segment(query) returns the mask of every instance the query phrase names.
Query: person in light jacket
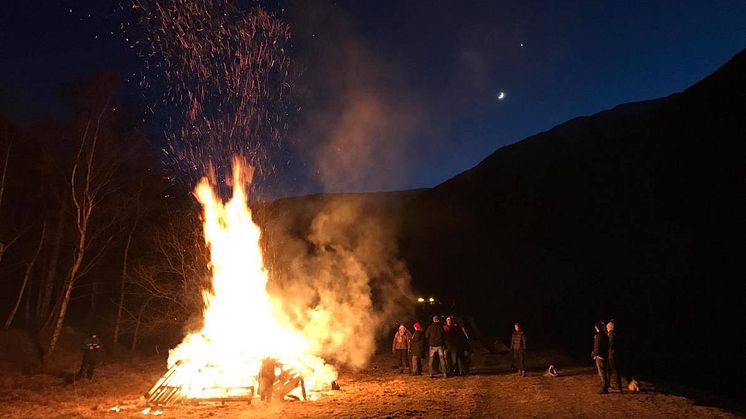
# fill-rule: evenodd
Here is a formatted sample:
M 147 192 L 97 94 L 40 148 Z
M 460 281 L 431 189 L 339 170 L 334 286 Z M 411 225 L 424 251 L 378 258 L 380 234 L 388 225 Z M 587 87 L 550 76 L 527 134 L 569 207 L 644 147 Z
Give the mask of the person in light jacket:
M 396 356 L 398 361 L 398 365 L 402 373 L 409 368 L 409 355 L 410 343 L 412 335 L 403 323 L 398 328 L 396 335 L 395 333 L 392 344 L 392 351 Z

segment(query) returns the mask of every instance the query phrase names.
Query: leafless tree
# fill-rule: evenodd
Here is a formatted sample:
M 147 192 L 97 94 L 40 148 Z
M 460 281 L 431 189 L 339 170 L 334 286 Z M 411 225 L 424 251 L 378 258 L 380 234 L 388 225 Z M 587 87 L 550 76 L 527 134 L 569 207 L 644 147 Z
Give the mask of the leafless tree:
M 78 279 L 89 271 L 101 257 L 111 241 L 112 236 L 107 234 L 106 225 L 99 225 L 96 232 L 90 229 L 92 219 L 101 209 L 102 201 L 115 191 L 111 184 L 116 165 L 113 161 L 107 161 L 97 155 L 101 140 L 103 119 L 109 108 L 109 101 L 105 101 L 98 111 L 87 118 L 84 122 L 77 150 L 68 179 L 72 212 L 76 237 L 72 263 L 64 281 L 53 315 L 53 327 L 44 360 L 48 362 L 49 358 L 54 351 L 65 320 L 72 291 Z
M 5 323 L 4 328 L 9 329 L 14 319 L 18 309 L 22 301 L 34 268 L 34 266 L 42 249 L 46 233 L 46 223 L 43 223 L 38 245 L 35 252 L 29 261 L 26 262 L 26 268 L 17 299 Z
M 127 239 L 124 246 L 120 284 L 118 305 L 113 334 L 113 343 L 118 345 L 120 334 L 126 289 L 128 274 L 129 259 L 130 249 L 134 234 L 138 227 L 143 213 L 141 196 L 143 191 L 143 179 L 141 181 L 134 199 L 135 203 L 135 212 L 131 227 L 128 232 Z
M 200 224 L 197 216 L 180 214 L 171 219 L 155 236 L 154 243 L 157 253 L 154 259 L 141 264 L 135 268 L 132 280 L 138 298 L 133 298 L 129 309 L 125 309 L 130 315 L 133 338 L 133 350 L 141 335 L 167 327 L 171 329 L 180 327 L 184 321 L 196 313 L 200 313 L 203 307 L 202 290 L 209 286 L 208 273 L 208 252 L 200 233 Z

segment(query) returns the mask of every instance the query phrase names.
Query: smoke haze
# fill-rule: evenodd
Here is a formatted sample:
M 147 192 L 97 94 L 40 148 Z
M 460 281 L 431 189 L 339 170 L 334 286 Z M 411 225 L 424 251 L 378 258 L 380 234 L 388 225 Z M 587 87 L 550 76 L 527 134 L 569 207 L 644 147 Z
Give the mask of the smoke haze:
M 363 368 L 375 350 L 376 339 L 381 332 L 387 333 L 392 322 L 406 318 L 411 296 L 409 289 L 410 278 L 405 265 L 399 258 L 396 246 L 398 225 L 395 217 L 389 217 L 396 211 L 377 195 L 333 195 L 281 200 L 264 210 L 273 213 L 265 230 L 272 277 L 270 290 L 289 317 L 307 334 L 314 336 L 322 355 L 355 368 Z

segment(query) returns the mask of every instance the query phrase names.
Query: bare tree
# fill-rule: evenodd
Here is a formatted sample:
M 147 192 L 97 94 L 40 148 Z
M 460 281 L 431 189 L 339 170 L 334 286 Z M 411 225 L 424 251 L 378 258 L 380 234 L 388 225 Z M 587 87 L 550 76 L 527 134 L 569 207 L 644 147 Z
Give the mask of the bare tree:
M 36 307 L 36 323 L 39 325 L 43 324 L 46 319 L 50 318 L 50 309 L 54 292 L 60 254 L 62 250 L 62 245 L 65 229 L 65 217 L 66 201 L 61 201 L 58 208 L 56 222 L 53 232 L 51 247 L 49 251 L 48 261 L 46 265 L 46 272 L 38 288 Z
M 4 131 L 5 140 L 9 143 L 8 144 L 5 155 L 3 166 L 2 175 L 0 179 L 0 210 L 2 210 L 2 205 L 6 187 L 7 170 L 10 156 L 12 143 L 10 142 L 7 127 Z M 7 241 L 0 241 L 0 263 L 2 260 L 4 255 L 7 250 L 20 236 L 20 233 Z
M 30 260 L 26 263 L 26 267 L 24 275 L 16 302 L 11 311 L 5 323 L 4 328 L 9 329 L 14 319 L 18 309 L 22 301 L 37 259 L 41 251 L 45 239 L 46 229 L 46 222 L 42 226 L 39 242 L 35 252 Z
M 11 149 L 12 144 L 9 141 L 3 165 L 2 176 L 0 179 L 0 209 L 2 209 L 2 206 L 5 189 L 6 183 L 6 179 L 7 171 Z M 8 133 L 6 129 L 5 135 L 7 140 Z
M 69 177 L 70 195 L 72 205 L 76 242 L 73 254 L 73 261 L 63 284 L 61 294 L 58 300 L 58 306 L 54 312 L 54 326 L 44 359 L 46 363 L 55 349 L 67 312 L 71 294 L 77 280 L 91 269 L 101 256 L 111 240 L 111 235 L 106 239 L 104 243 L 94 247 L 92 233 L 89 229 L 93 216 L 107 195 L 113 193 L 110 183 L 114 169 L 113 165 L 97 160 L 96 155 L 101 133 L 103 119 L 108 107 L 108 100 L 95 117 L 89 117 L 85 122 L 80 138 L 78 150 L 74 159 Z M 98 234 L 103 233 L 104 229 L 100 227 Z
M 138 226 L 142 214 L 141 201 L 141 197 L 143 186 L 141 182 L 135 198 L 136 203 L 135 216 L 132 226 L 129 231 L 124 248 L 122 266 L 120 285 L 118 306 L 113 335 L 113 343 L 118 345 L 119 341 L 124 305 L 125 293 L 128 275 L 128 267 L 130 247 L 132 242 L 133 236 Z
M 203 307 L 202 290 L 209 286 L 208 259 L 209 255 L 200 234 L 198 217 L 180 214 L 174 217 L 156 233 L 154 243 L 157 253 L 155 258 L 139 265 L 135 268 L 132 283 L 139 298 L 133 298 L 129 309 L 125 308 L 132 322 L 133 338 L 133 350 L 142 334 L 148 334 L 166 328 L 172 329 L 181 326 L 185 320 L 196 313 L 200 313 Z

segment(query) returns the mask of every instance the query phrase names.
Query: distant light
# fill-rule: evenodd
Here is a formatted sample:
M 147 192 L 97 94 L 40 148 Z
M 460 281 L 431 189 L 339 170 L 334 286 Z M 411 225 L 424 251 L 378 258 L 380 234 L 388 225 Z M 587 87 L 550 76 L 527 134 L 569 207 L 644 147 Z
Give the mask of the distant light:
M 523 47 L 524 47 L 524 43 L 520 43 L 520 46 Z
M 505 92 L 501 91 L 498 95 L 497 98 L 498 100 L 502 100 L 506 97 Z
M 432 296 L 431 298 L 430 296 L 429 301 L 431 303 L 435 302 L 435 300 Z
M 420 297 L 416 300 L 419 302 L 420 302 L 420 303 L 425 301 L 426 300 L 422 297 Z

